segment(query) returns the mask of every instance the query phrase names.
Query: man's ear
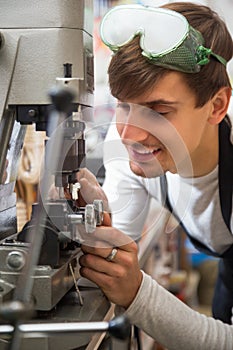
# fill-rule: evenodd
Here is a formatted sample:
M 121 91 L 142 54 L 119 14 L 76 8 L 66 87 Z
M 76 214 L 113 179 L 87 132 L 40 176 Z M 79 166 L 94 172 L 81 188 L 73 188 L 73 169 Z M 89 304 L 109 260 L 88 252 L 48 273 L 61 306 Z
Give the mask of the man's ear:
M 220 123 L 227 113 L 231 96 L 232 91 L 230 87 L 221 87 L 211 100 L 212 102 L 212 108 L 210 116 L 208 120 L 210 124 L 215 125 Z

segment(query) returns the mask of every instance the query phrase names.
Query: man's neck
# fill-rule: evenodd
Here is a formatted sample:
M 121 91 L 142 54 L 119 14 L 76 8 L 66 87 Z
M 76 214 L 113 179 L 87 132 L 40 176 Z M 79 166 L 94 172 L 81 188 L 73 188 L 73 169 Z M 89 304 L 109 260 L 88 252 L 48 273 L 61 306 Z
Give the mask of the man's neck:
M 218 127 L 217 127 L 212 131 L 211 135 L 207 135 L 203 141 L 200 145 L 197 150 L 190 155 L 193 169 L 193 173 L 192 175 L 185 173 L 185 171 L 180 174 L 181 176 L 186 177 L 199 177 L 207 175 L 215 169 L 218 163 L 219 159 L 219 146 L 218 131 Z

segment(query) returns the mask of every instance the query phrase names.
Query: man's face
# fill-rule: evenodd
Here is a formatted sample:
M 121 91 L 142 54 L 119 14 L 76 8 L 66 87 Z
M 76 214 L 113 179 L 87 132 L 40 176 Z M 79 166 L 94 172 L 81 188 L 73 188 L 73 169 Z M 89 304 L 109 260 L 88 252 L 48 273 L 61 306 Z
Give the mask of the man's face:
M 202 108 L 195 108 L 195 97 L 186 84 L 181 73 L 171 72 L 161 79 L 152 90 L 146 94 L 130 100 L 124 101 L 119 101 L 116 111 L 117 127 L 120 136 L 129 154 L 131 168 L 134 173 L 140 176 L 147 177 L 156 177 L 167 171 L 174 173 L 178 173 L 184 176 L 192 176 L 192 167 L 194 167 L 194 173 L 198 177 L 198 164 L 203 164 L 203 160 L 206 155 L 206 148 L 210 148 L 213 136 L 213 129 L 208 121 L 211 111 L 211 103 L 207 102 Z

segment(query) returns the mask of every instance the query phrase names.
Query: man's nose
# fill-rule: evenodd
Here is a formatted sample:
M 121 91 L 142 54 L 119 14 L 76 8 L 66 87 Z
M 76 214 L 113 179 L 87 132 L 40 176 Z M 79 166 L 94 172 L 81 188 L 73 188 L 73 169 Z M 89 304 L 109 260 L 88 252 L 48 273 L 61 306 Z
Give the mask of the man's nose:
M 148 136 L 148 131 L 145 130 L 141 127 L 135 125 L 129 121 L 123 125 L 121 135 L 120 134 L 122 141 L 126 141 L 128 140 L 136 142 L 141 142 L 146 140 Z

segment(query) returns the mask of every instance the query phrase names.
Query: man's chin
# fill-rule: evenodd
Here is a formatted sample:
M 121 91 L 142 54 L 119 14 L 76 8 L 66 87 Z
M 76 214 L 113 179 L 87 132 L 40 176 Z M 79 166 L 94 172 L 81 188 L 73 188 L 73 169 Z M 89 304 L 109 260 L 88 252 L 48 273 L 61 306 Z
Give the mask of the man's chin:
M 164 174 L 164 172 L 162 168 L 157 166 L 153 167 L 142 163 L 143 164 L 140 164 L 130 161 L 130 167 L 133 173 L 138 176 L 145 178 L 152 178 L 160 176 Z

